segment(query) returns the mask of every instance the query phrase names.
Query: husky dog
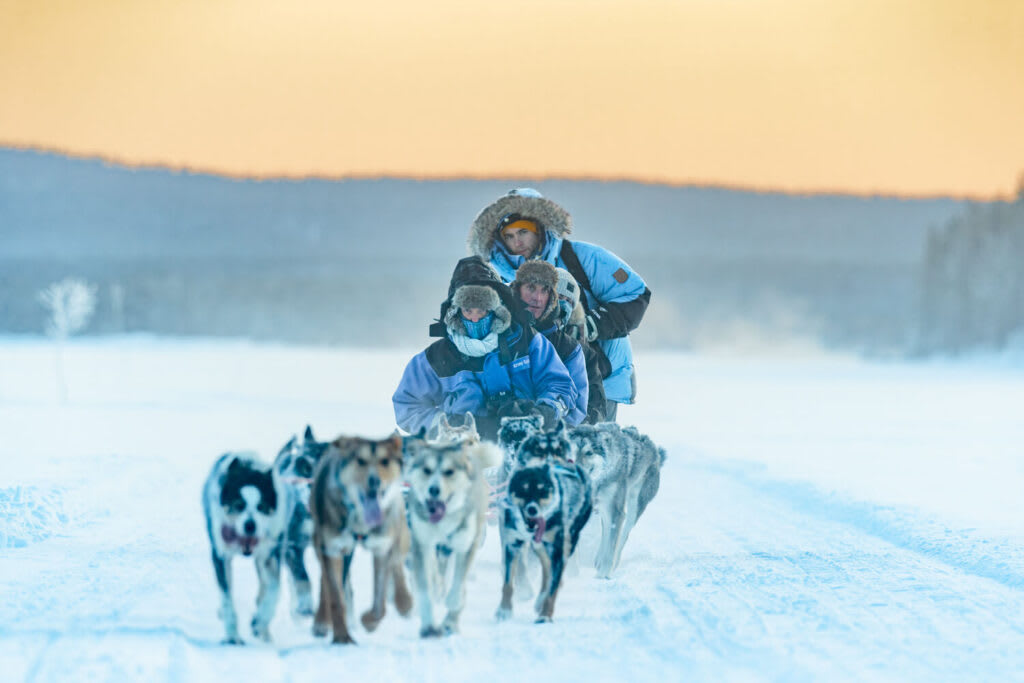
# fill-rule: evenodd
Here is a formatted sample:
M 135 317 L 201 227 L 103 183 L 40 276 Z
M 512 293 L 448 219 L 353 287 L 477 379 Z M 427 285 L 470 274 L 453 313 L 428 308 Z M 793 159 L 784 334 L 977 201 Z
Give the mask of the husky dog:
M 623 428 L 613 423 L 600 423 L 596 425 L 580 425 L 569 431 L 569 438 L 576 447 L 579 463 L 590 477 L 593 495 L 593 504 L 602 525 L 601 541 L 595 560 L 595 567 L 600 578 L 608 578 L 618 566 L 623 548 L 630 532 L 638 519 L 657 492 L 660 484 L 660 469 L 665 459 L 665 451 L 654 444 L 649 437 L 641 434 L 633 427 Z
M 521 444 L 531 435 L 543 431 L 543 418 L 537 415 L 516 417 L 501 417 L 498 435 L 498 443 L 504 453 L 503 470 L 503 479 L 506 481 L 515 463 L 516 455 Z
M 483 542 L 489 491 L 482 470 L 500 465 L 500 453 L 494 444 L 465 441 L 456 442 L 422 441 L 411 443 L 404 463 L 404 478 L 409 487 L 407 507 L 412 539 L 410 558 L 421 619 L 420 637 L 447 635 L 458 632 L 458 621 L 465 603 L 465 581 L 477 551 Z M 435 603 L 445 591 L 445 577 L 449 558 L 454 558 L 454 571 L 446 598 L 447 614 L 439 627 L 434 619 Z
M 311 542 L 313 525 L 309 510 L 309 501 L 313 472 L 329 443 L 315 440 L 311 427 L 307 425 L 302 440 L 294 436 L 281 448 L 273 464 L 274 471 L 290 492 L 293 502 L 288 515 L 284 547 L 284 560 L 292 580 L 293 596 L 292 611 L 295 616 L 313 616 L 310 580 L 304 564 L 305 551 Z
M 352 599 L 349 571 L 356 544 L 361 544 L 373 554 L 374 589 L 372 607 L 360 617 L 366 631 L 373 631 L 385 614 L 385 599 L 392 585 L 395 608 L 404 616 L 411 610 L 412 600 L 405 580 L 403 561 L 410 543 L 401 491 L 401 474 L 403 438 L 397 434 L 382 440 L 372 440 L 356 437 L 340 437 L 330 444 L 314 474 L 309 508 L 314 522 L 313 543 L 322 571 L 320 600 L 313 626 L 313 635 L 326 636 L 328 621 L 332 623 L 334 643 L 355 643 L 348 630 L 347 615 Z
M 543 431 L 543 418 L 537 415 L 505 417 L 500 418 L 498 434 L 498 444 L 503 454 L 502 466 L 488 480 L 494 492 L 489 509 L 488 523 L 497 524 L 500 502 L 505 497 L 511 472 L 516 462 L 516 454 L 520 446 L 528 436 Z M 526 553 L 520 553 L 517 558 L 517 567 L 515 571 L 515 585 L 518 599 L 528 600 L 534 591 L 528 575 L 528 561 Z
M 501 602 L 495 616 L 500 620 L 508 619 L 512 613 L 513 582 L 518 558 L 525 544 L 532 547 L 542 566 L 542 585 L 535 604 L 538 623 L 551 621 L 556 597 L 561 583 L 565 563 L 575 549 L 581 531 L 591 514 L 590 486 L 585 471 L 569 460 L 573 450 L 564 422 L 560 421 L 552 432 L 532 434 L 524 441 L 517 452 L 517 462 L 512 471 L 499 527 L 503 551 L 504 578 Z
M 657 492 L 660 484 L 660 469 L 665 459 L 665 451 L 632 427 L 622 428 L 614 423 L 599 423 L 595 425 L 580 425 L 567 431 L 575 447 L 575 456 L 591 480 L 594 506 L 602 523 L 602 540 L 594 563 L 600 578 L 608 578 L 618 566 L 623 548 L 630 532 L 638 519 Z M 502 418 L 498 439 L 506 454 L 506 468 L 515 465 L 518 447 L 530 434 L 541 432 L 541 422 L 533 417 L 519 418 Z
M 270 464 L 261 461 L 255 453 L 225 453 L 215 463 L 203 487 L 203 504 L 214 570 L 221 593 L 220 617 L 224 623 L 226 643 L 241 644 L 231 588 L 232 584 L 231 559 L 238 554 L 253 557 L 259 582 L 256 611 L 251 624 L 253 635 L 266 642 L 270 640 L 269 624 L 274 614 L 279 593 L 280 557 L 289 500 L 287 491 L 280 483 Z
M 457 426 L 450 424 L 446 414 L 442 413 L 434 426 L 426 436 L 432 441 L 453 443 L 466 441 L 472 443 L 479 443 L 481 439 L 476 427 L 475 419 L 472 413 L 467 411 L 460 425 Z

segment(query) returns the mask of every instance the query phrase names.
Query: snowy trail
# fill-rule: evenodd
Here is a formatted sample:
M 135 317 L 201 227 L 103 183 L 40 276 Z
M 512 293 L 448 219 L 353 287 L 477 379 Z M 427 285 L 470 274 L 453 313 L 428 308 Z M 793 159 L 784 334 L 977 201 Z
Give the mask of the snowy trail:
M 93 673 L 102 679 L 203 680 L 248 670 L 276 680 L 326 679 L 335 661 L 347 671 L 396 681 L 422 671 L 424 680 L 472 678 L 473 672 L 500 679 L 547 675 L 570 664 L 589 678 L 659 680 L 671 670 L 709 680 L 723 676 L 800 679 L 883 677 L 897 671 L 900 678 L 937 679 L 1024 671 L 1024 591 L 909 547 L 903 547 L 763 490 L 718 468 L 670 451 L 662 491 L 632 536 L 619 573 L 612 581 L 598 581 L 586 565 L 568 579 L 551 626 L 530 624 L 530 603 L 517 603 L 514 622 L 498 625 L 490 618 L 499 596 L 496 536 L 492 532 L 475 572 L 462 636 L 439 642 L 419 642 L 416 622 L 391 616 L 376 634 L 357 633 L 359 655 L 333 649 L 314 639 L 288 616 L 286 594 L 273 625 L 278 647 L 220 648 L 220 627 L 214 616 L 215 595 L 200 535 L 164 535 L 129 525 L 111 515 L 22 551 L 20 577 L 6 583 L 0 634 L 0 662 L 20 663 L 24 680 L 61 680 Z M 240 612 L 250 613 L 254 587 L 250 567 L 238 566 Z M 363 566 L 357 578 L 356 600 L 365 606 L 370 585 Z M 170 516 L 200 523 L 194 510 L 184 507 Z M 591 550 L 595 540 L 589 533 L 583 551 Z
M 321 393 L 323 372 L 386 385 L 398 356 L 231 348 L 200 348 L 203 359 L 237 365 L 241 373 L 256 367 L 273 380 L 257 389 L 235 376 L 204 373 L 189 348 L 136 349 L 132 374 L 62 409 L 0 382 L 0 431 L 9 436 L 0 463 L 0 670 L 5 680 L 322 680 L 371 676 L 377 680 L 848 680 L 1020 679 L 1024 666 L 1024 551 L 1015 510 L 972 528 L 947 509 L 924 509 L 880 496 L 860 484 L 858 465 L 841 460 L 832 464 L 852 485 L 836 489 L 837 474 L 797 476 L 788 434 L 773 442 L 757 431 L 756 418 L 738 411 L 678 431 L 677 421 L 693 419 L 690 407 L 663 417 L 662 382 L 677 380 L 683 362 L 695 393 L 731 382 L 751 393 L 774 372 L 792 382 L 807 365 L 750 366 L 668 358 L 648 371 L 647 406 L 629 409 L 627 419 L 650 431 L 669 451 L 660 491 L 631 536 L 613 580 L 599 581 L 585 561 L 567 578 L 551 625 L 533 625 L 531 602 L 516 602 L 514 620 L 499 625 L 492 619 L 500 594 L 497 534 L 492 527 L 471 579 L 461 635 L 438 641 L 420 641 L 417 621 L 389 614 L 376 634 L 356 629 L 357 648 L 333 648 L 309 635 L 308 621 L 292 621 L 286 588 L 272 627 L 274 646 L 222 647 L 214 584 L 198 501 L 202 480 L 219 447 L 246 429 L 267 455 L 308 419 L 322 431 L 338 421 L 339 405 Z M 1000 384 L 988 371 L 959 369 L 929 373 L 927 393 L 943 380 L 951 389 L 983 380 L 996 404 L 1019 395 L 1019 374 Z M 903 453 L 911 472 L 931 456 L 936 437 L 916 429 L 894 436 L 888 454 Z M 340 409 L 371 433 L 389 428 L 378 411 L 388 389 L 370 390 L 364 406 Z M 251 567 L 238 562 L 236 600 L 243 625 L 251 614 L 256 585 Z M 766 461 L 744 460 L 742 435 L 727 437 L 714 424 L 747 424 L 764 449 Z M 47 349 L 18 346 L 2 350 L 25 373 L 43 373 Z M 832 425 L 805 430 L 810 452 L 846 447 Z M 368 559 L 361 555 L 354 566 L 357 610 L 369 603 Z M 904 369 L 887 367 L 871 380 L 881 394 L 908 379 Z M 849 397 L 866 380 L 835 382 L 837 367 L 828 366 L 830 398 Z M 104 372 L 125 349 L 88 349 L 94 372 Z M 1020 426 L 1008 420 L 985 439 L 1016 439 Z M 588 528 L 581 545 L 581 560 L 592 556 L 597 534 Z M 784 398 L 795 413 L 816 409 L 796 394 Z M 1014 472 L 1021 462 L 1002 459 L 995 475 Z M 195 370 L 190 382 L 170 371 L 180 363 Z M 923 404 L 916 407 L 923 422 L 942 416 Z M 3 366 L 0 381 L 15 376 L 10 364 Z M 176 394 L 166 384 L 179 382 L 188 395 Z M 318 575 L 311 553 L 306 565 Z M 713 399 L 702 410 L 716 413 Z M 907 433 L 920 442 L 909 448 Z

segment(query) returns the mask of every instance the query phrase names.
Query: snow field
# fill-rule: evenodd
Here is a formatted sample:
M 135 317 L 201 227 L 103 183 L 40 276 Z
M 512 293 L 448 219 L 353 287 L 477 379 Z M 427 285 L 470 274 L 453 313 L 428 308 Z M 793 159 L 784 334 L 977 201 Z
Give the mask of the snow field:
M 340 676 L 381 680 L 979 680 L 1019 680 L 1024 663 L 1024 516 L 1018 499 L 1024 480 L 1023 370 L 1015 362 L 872 363 L 845 357 L 758 358 L 641 354 L 639 405 L 622 408 L 619 422 L 636 425 L 668 450 L 660 491 L 630 537 L 619 570 L 610 582 L 597 580 L 588 562 L 597 543 L 594 528 L 585 530 L 578 570 L 566 576 L 551 625 L 533 625 L 532 602 L 516 602 L 513 620 L 499 625 L 492 618 L 501 594 L 497 530 L 491 526 L 471 578 L 461 634 L 427 642 L 417 638 L 418 620 L 390 613 L 375 634 L 354 625 L 355 648 L 336 648 L 309 635 L 309 621 L 291 619 L 288 580 L 271 627 L 274 643 L 225 648 L 199 499 L 202 483 L 217 455 L 228 449 L 253 448 L 269 460 L 289 437 L 311 423 L 320 439 L 346 432 L 383 436 L 394 427 L 389 398 L 412 352 L 295 348 L 228 342 L 122 338 L 73 342 L 65 351 L 70 403 L 57 405 L 51 346 L 33 339 L 0 339 L 0 670 L 6 680 L 336 680 Z M 257 584 L 251 562 L 235 561 L 236 601 L 245 638 Z M 370 604 L 369 556 L 358 552 L 354 572 L 357 613 Z M 306 562 L 314 581 L 320 573 L 311 552 Z

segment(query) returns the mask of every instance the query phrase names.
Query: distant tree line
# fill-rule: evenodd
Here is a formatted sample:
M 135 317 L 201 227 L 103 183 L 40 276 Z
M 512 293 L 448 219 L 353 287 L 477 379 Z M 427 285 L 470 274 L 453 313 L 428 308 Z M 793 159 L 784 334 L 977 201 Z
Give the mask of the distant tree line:
M 1011 345 L 1024 345 L 1024 175 L 1022 175 L 1016 200 L 969 206 L 965 212 L 929 234 L 923 268 L 923 298 L 919 350 L 925 353 L 953 351 L 958 352 L 976 348 L 1001 349 Z

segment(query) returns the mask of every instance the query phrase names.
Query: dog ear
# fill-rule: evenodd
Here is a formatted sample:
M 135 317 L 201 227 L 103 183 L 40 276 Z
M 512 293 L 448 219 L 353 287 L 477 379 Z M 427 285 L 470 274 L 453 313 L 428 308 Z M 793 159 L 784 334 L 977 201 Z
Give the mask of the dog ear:
M 468 428 L 475 432 L 476 428 L 475 418 L 472 412 L 467 411 L 465 415 L 465 420 L 463 426 Z
M 315 442 L 315 438 L 311 426 L 307 424 L 304 434 L 304 441 L 309 442 Z
M 329 444 L 329 448 L 333 448 L 338 455 L 344 456 L 350 452 L 358 442 L 358 437 L 340 436 Z
M 555 427 L 552 431 L 555 436 L 565 437 L 567 429 L 565 421 L 561 418 L 558 418 Z
M 279 454 L 288 452 L 294 449 L 297 441 L 297 437 L 293 435 L 289 441 L 279 450 Z
M 401 453 L 404 447 L 404 439 L 398 431 L 399 430 L 395 430 L 395 432 L 386 440 L 387 444 L 394 449 Z
M 532 426 L 537 432 L 543 431 L 543 417 L 539 415 L 534 414 L 527 417 L 528 424 Z

